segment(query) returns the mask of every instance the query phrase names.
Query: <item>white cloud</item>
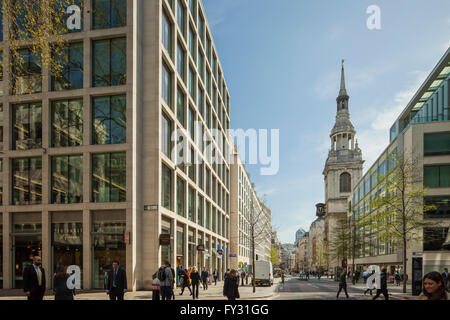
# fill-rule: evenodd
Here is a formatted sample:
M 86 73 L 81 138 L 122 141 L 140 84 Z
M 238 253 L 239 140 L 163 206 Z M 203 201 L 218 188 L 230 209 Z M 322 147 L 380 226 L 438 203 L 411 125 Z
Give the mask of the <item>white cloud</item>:
M 389 145 L 389 131 L 394 122 L 411 99 L 423 82 L 428 73 L 423 71 L 415 71 L 410 73 L 412 78 L 412 84 L 408 89 L 397 92 L 391 101 L 386 102 L 383 107 L 378 105 L 366 109 L 371 110 L 355 120 L 360 129 L 357 133 L 358 142 L 363 154 L 363 158 L 365 161 L 364 170 L 366 171 L 380 155 L 383 150 Z

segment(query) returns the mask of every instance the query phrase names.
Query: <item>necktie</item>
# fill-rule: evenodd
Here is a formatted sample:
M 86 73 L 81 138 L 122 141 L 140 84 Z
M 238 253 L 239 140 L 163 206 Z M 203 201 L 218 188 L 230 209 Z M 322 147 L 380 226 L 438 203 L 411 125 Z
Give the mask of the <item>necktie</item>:
M 42 279 L 40 269 L 39 267 L 36 268 L 38 279 L 38 286 L 41 286 L 42 284 Z

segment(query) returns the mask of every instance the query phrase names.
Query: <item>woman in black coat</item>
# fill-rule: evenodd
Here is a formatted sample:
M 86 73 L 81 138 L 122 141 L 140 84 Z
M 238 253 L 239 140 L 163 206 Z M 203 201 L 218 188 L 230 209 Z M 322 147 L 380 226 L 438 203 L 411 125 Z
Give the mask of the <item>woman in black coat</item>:
M 60 267 L 56 272 L 53 279 L 53 288 L 55 295 L 55 300 L 74 300 L 74 290 L 72 290 L 68 289 L 67 284 L 67 280 L 69 276 L 66 271 L 66 268 L 62 267 Z
M 227 297 L 229 301 L 230 300 L 235 300 L 240 297 L 238 289 L 239 283 L 239 279 L 238 279 L 236 270 L 232 269 L 229 276 L 225 278 L 223 291 L 223 295 Z
M 192 294 L 194 301 L 196 298 L 198 299 L 199 286 L 200 282 L 201 279 L 196 267 L 193 267 L 193 269 L 190 275 L 191 282 L 192 286 Z

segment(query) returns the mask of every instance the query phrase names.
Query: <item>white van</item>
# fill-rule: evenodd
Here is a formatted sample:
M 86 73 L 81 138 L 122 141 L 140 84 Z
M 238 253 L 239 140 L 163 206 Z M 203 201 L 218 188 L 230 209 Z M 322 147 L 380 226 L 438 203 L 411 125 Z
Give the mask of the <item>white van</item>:
M 269 261 L 265 261 L 257 260 L 259 261 L 255 261 L 255 284 L 258 285 L 269 285 L 269 286 L 273 285 L 273 272 L 272 263 Z

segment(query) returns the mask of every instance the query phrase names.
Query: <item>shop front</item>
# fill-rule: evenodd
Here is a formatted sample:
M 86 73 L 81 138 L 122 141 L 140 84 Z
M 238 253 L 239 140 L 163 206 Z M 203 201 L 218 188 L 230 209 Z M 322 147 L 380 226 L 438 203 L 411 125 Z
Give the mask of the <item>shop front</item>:
M 126 271 L 126 245 L 124 239 L 126 228 L 125 212 L 121 211 L 108 211 L 106 212 L 94 212 L 92 225 L 93 261 L 92 268 L 93 276 L 92 280 L 94 289 L 105 289 L 107 280 L 108 272 L 112 270 L 112 261 L 115 260 L 119 261 L 120 267 Z
M 13 261 L 12 262 L 13 266 L 12 281 L 14 289 L 23 289 L 23 273 L 25 269 L 33 263 L 33 258 L 36 254 L 42 257 L 42 234 L 41 213 L 13 213 L 12 215 L 13 219 L 12 238 Z
M 83 251 L 82 240 L 83 234 L 82 213 L 71 213 L 63 212 L 61 213 L 52 213 L 52 269 L 53 267 L 52 274 L 61 268 L 66 269 L 68 266 L 75 265 L 79 267 L 81 271 L 81 283 L 83 283 Z

